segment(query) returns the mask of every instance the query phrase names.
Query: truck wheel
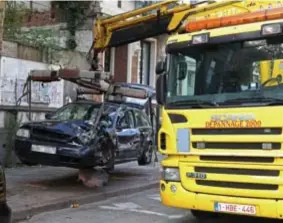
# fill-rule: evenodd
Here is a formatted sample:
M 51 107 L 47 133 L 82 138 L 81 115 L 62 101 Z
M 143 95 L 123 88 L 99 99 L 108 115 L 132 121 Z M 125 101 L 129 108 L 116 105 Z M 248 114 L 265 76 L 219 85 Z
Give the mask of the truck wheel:
M 141 155 L 138 159 L 138 164 L 141 166 L 150 164 L 152 160 L 153 150 L 152 142 L 151 144 L 150 142 L 147 148 L 143 150 Z
M 192 215 L 197 219 L 201 221 L 206 220 L 213 219 L 214 217 L 214 219 L 218 217 L 218 214 L 211 212 L 202 211 L 196 210 L 191 210 Z

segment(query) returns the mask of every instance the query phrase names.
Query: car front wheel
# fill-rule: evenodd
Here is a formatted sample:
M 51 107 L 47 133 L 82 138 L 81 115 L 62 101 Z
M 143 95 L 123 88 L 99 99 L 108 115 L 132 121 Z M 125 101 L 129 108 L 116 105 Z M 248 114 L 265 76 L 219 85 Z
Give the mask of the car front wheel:
M 138 164 L 142 166 L 143 165 L 147 165 L 151 163 L 152 159 L 153 152 L 153 148 L 152 143 L 149 143 L 147 147 L 145 149 L 144 147 L 141 155 L 138 160 Z

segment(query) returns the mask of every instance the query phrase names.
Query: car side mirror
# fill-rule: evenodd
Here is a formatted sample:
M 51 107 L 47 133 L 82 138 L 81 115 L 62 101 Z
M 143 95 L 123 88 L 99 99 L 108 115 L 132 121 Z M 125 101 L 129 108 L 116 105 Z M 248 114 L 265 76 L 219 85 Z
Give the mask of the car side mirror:
M 159 75 L 165 72 L 166 68 L 165 61 L 159 61 L 156 66 L 156 67 L 155 71 L 157 75 Z
M 162 74 L 158 76 L 156 82 L 156 100 L 158 104 L 163 105 L 165 104 L 166 94 L 167 90 L 166 75 L 164 74 Z

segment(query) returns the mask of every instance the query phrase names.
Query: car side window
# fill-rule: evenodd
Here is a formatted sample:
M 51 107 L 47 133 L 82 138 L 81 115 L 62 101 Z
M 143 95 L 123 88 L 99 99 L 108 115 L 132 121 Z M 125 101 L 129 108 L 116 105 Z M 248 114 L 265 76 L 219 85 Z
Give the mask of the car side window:
M 130 128 L 134 128 L 134 119 L 133 115 L 131 111 L 126 111 L 122 117 L 120 118 L 119 119 L 117 125 L 119 128 L 123 129 Z
M 147 115 L 145 114 L 147 113 L 141 112 L 142 119 L 144 127 L 145 126 L 150 126 L 150 123 Z
M 129 127 L 129 125 L 126 114 L 124 114 L 121 118 L 120 116 L 117 123 L 117 127 L 120 129 L 130 128 Z
M 135 124 L 133 111 L 127 111 L 126 115 L 127 115 L 129 120 L 129 124 L 130 128 L 135 128 Z
M 134 113 L 135 119 L 135 123 L 137 127 L 141 127 L 143 125 L 142 120 L 137 110 L 135 110 Z
M 135 115 L 136 125 L 139 127 L 144 127 L 149 125 L 148 120 L 147 122 L 147 118 L 145 114 L 146 113 L 141 112 L 143 111 L 135 110 Z

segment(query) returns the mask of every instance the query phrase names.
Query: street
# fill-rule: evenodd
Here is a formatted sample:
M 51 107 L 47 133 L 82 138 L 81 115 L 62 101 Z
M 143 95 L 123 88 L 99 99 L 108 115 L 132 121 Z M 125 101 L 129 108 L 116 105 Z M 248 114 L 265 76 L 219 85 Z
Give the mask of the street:
M 137 165 L 137 162 L 124 163 L 126 164 L 117 165 L 114 172 L 110 176 L 109 183 L 105 186 L 101 188 L 88 188 L 78 181 L 78 171 L 73 169 L 63 168 L 41 167 L 27 167 L 11 169 L 8 169 L 6 173 L 7 181 L 7 200 L 13 211 L 13 218 L 15 221 L 24 220 L 32 216 L 45 212 L 67 208 L 71 206 L 74 202 L 78 202 L 80 205 L 84 204 L 88 204 L 99 201 L 103 201 L 111 197 L 117 197 L 117 195 L 128 195 L 154 188 L 158 188 L 158 184 L 159 170 L 160 166 L 152 164 L 142 167 Z
M 194 222 L 193 218 L 188 213 L 188 211 L 166 208 L 160 204 L 158 189 L 147 190 L 133 195 L 109 199 L 105 201 L 91 204 L 76 208 L 77 209 L 71 208 L 49 213 L 45 213 L 35 216 L 28 221 L 23 222 L 26 223 L 53 223 L 57 222 L 64 223 L 76 223 L 83 222 L 87 223 L 110 222 L 114 221 L 117 223 L 129 223 L 136 222 L 134 223 L 155 222 L 172 222 L 176 223 L 187 222 Z
M 77 207 L 79 208 L 70 208 L 52 212 L 40 214 L 22 223 L 78 223 L 82 222 L 87 223 L 113 222 L 118 223 L 133 223 L 131 222 L 140 223 L 150 222 L 163 223 L 195 223 L 197 222 L 189 212 L 190 211 L 164 207 L 160 202 L 158 189 L 153 189 L 138 193 L 128 196 L 112 198 L 104 201 Z M 215 220 L 210 219 L 205 221 L 205 223 L 210 223 L 243 222 L 267 223 L 271 222 L 275 222 L 274 220 L 268 221 L 262 219 L 242 218 L 233 216 Z

